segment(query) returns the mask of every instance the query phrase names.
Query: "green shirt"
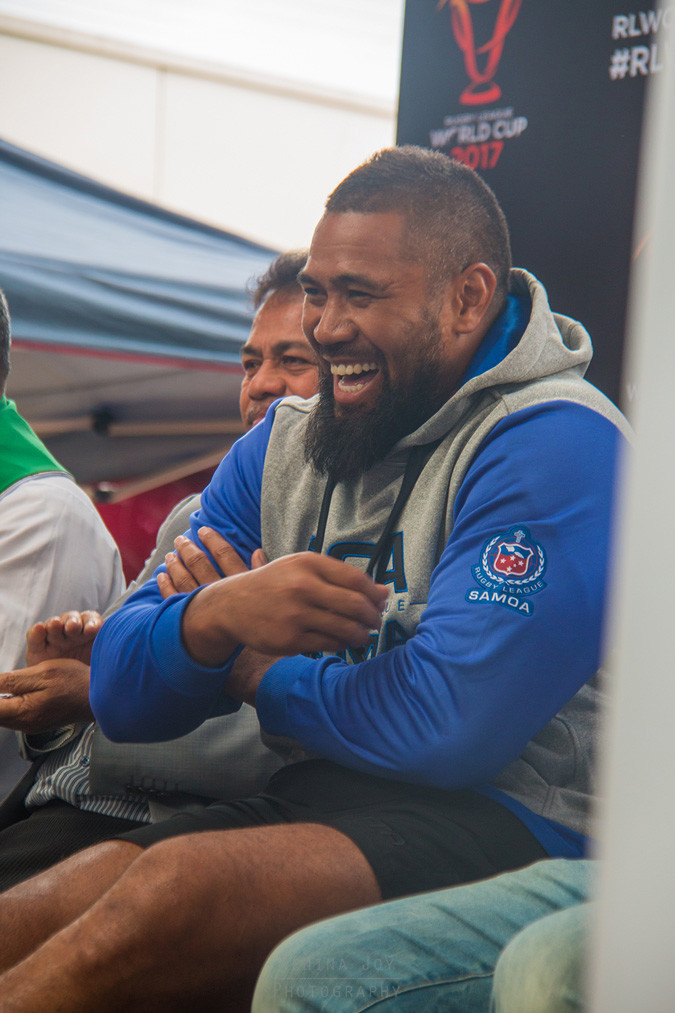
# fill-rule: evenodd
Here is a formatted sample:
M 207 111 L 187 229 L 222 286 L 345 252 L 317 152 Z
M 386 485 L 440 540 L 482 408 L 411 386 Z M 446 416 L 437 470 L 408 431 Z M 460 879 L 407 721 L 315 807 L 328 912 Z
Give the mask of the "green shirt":
M 19 414 L 14 403 L 3 396 L 0 402 L 0 494 L 21 479 L 38 473 L 53 472 L 68 473 L 50 453 L 28 424 Z

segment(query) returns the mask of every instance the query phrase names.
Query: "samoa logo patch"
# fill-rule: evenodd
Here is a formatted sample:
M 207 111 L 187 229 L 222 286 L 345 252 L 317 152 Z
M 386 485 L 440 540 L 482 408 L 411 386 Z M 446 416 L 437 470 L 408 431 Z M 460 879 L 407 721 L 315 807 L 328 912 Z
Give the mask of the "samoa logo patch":
M 479 602 L 499 605 L 524 615 L 532 615 L 533 606 L 528 596 L 539 592 L 547 586 L 543 578 L 547 562 L 543 547 L 533 539 L 527 528 L 516 526 L 490 539 L 484 544 L 479 563 L 472 567 L 472 575 L 481 588 L 471 588 L 466 592 L 465 599 L 470 602 Z

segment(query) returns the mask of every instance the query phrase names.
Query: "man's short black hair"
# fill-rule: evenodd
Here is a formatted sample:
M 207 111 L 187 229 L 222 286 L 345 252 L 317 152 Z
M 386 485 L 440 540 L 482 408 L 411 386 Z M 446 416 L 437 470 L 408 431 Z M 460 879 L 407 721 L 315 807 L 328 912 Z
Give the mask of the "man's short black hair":
M 491 189 L 474 171 L 442 153 L 415 146 L 403 146 L 381 150 L 352 172 L 337 186 L 326 202 L 325 213 L 355 212 L 360 213 L 399 212 L 408 222 L 412 257 L 428 264 L 429 276 L 434 285 L 442 284 L 458 274 L 471 264 L 481 262 L 488 264 L 498 280 L 494 303 L 497 312 L 501 310 L 507 293 L 511 256 L 508 227 L 503 213 Z
M 274 293 L 288 291 L 289 295 L 297 295 L 302 296 L 302 290 L 298 283 L 297 276 L 305 265 L 308 255 L 307 250 L 299 250 L 279 254 L 271 263 L 263 275 L 256 278 L 251 288 L 251 296 L 254 308 L 258 310 L 265 300 Z
M 0 289 L 0 395 L 3 395 L 9 372 L 9 360 L 10 338 L 11 332 L 9 311 L 6 299 L 3 292 Z

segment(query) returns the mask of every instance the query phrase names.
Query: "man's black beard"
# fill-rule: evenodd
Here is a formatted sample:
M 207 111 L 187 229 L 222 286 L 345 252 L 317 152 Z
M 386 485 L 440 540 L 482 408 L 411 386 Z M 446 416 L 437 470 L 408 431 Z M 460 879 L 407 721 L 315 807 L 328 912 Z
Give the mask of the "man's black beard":
M 439 373 L 435 349 L 427 347 L 416 361 L 416 368 L 406 383 L 393 386 L 382 363 L 382 389 L 376 405 L 371 411 L 346 413 L 336 416 L 333 392 L 333 376 L 329 373 L 322 373 L 319 382 L 319 398 L 309 418 L 305 438 L 305 458 L 319 473 L 343 482 L 356 479 L 384 457 L 399 440 L 419 427 L 439 409 L 451 392 L 439 391 Z

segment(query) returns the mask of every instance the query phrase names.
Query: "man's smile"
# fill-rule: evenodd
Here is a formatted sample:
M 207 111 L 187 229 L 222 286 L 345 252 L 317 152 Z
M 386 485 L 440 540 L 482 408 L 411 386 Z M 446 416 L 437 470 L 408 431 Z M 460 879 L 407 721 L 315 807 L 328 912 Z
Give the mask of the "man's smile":
M 342 375 L 360 374 L 364 372 L 375 370 L 379 367 L 373 362 L 365 363 L 358 363 L 341 364 L 332 364 L 329 369 L 333 375 L 344 376 Z
M 366 361 L 346 362 L 330 363 L 330 372 L 333 378 L 333 391 L 335 400 L 340 403 L 346 403 L 358 400 L 359 396 L 380 374 L 379 366 L 373 361 Z

